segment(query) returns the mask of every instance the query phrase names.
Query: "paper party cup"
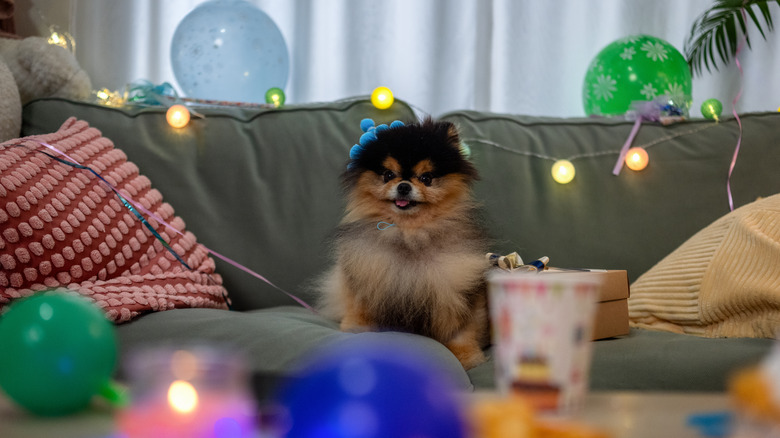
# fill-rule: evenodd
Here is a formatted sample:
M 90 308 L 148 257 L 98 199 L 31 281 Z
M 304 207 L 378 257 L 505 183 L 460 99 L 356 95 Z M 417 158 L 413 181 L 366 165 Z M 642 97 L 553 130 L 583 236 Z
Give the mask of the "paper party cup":
M 587 392 L 592 348 L 591 336 L 595 311 L 601 282 L 584 272 L 566 272 L 516 273 L 497 271 L 489 276 L 489 300 L 493 331 L 494 357 L 497 390 L 503 394 L 514 393 L 526 398 L 538 409 L 563 414 L 571 413 L 578 408 Z

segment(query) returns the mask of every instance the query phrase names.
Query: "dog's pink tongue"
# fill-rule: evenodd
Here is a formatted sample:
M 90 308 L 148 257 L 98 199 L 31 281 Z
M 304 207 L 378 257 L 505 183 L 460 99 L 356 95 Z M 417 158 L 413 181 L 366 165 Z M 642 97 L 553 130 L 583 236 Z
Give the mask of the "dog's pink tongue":
M 409 203 L 409 201 L 407 200 L 400 200 L 400 199 L 395 201 L 396 205 L 401 208 L 406 207 Z

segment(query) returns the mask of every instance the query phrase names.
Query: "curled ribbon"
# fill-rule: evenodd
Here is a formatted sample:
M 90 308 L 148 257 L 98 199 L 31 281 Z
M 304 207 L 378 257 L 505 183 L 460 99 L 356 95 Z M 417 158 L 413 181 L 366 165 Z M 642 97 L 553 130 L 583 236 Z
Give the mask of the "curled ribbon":
M 128 200 L 129 199 L 119 193 L 119 191 L 99 174 L 99 173 L 92 169 L 79 163 L 53 146 L 43 142 L 36 142 L 50 149 L 55 151 L 68 158 L 68 160 L 60 158 L 44 151 L 37 151 L 63 164 L 79 169 L 89 171 L 102 181 L 120 200 L 125 207 L 141 222 L 164 247 L 168 251 L 184 266 L 189 270 L 193 270 L 169 245 L 150 224 Z
M 621 148 L 617 161 L 613 169 L 613 174 L 617 176 L 621 171 L 624 164 L 627 153 L 637 134 L 643 121 L 660 122 L 665 125 L 681 119 L 685 112 L 683 108 L 674 103 L 674 98 L 667 96 L 662 96 L 650 101 L 634 102 L 634 110 L 626 114 L 635 118 L 635 122 L 631 131 L 628 137 Z
M 728 202 L 730 211 L 734 211 L 734 204 L 731 189 L 731 178 L 741 146 L 741 142 L 743 133 L 742 123 L 736 110 L 736 105 L 742 94 L 742 86 L 743 70 L 738 57 L 746 40 L 744 34 L 738 46 L 734 56 L 736 65 L 740 75 L 740 87 L 738 93 L 732 101 L 732 114 L 737 122 L 739 130 L 737 142 L 730 164 L 727 179 L 726 186 Z M 744 22 L 747 19 L 744 7 L 745 2 L 743 2 L 743 6 L 740 11 Z
M 625 161 L 626 156 L 627 152 L 634 140 L 641 126 L 642 120 L 641 116 L 637 118 L 629 135 L 622 147 L 619 154 L 618 159 L 613 170 L 614 175 L 619 175 Z
M 167 106 L 179 98 L 176 91 L 170 83 L 166 82 L 159 85 L 155 85 L 151 82 L 147 80 L 139 80 L 127 85 L 127 100 L 134 103 L 152 105 L 163 105 Z

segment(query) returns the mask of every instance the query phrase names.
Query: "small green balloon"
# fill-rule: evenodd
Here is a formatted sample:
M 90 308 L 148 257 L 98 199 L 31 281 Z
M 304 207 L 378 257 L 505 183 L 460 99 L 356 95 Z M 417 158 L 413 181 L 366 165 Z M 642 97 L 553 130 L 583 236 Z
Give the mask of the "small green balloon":
M 591 62 L 585 75 L 582 92 L 584 110 L 587 115 L 611 116 L 624 114 L 631 109 L 634 102 L 649 101 L 665 96 L 686 114 L 692 102 L 692 80 L 690 70 L 684 56 L 669 43 L 661 39 L 646 35 L 634 35 L 613 42 L 600 51 Z
M 267 91 L 265 95 L 265 99 L 266 103 L 271 104 L 277 107 L 281 106 L 285 103 L 286 97 L 283 90 L 277 87 L 272 87 Z
M 27 410 L 38 415 L 52 416 L 69 414 L 85 408 L 91 401 L 92 397 L 108 385 L 115 370 L 118 352 L 115 327 L 106 317 L 103 311 L 83 297 L 60 292 L 42 292 L 35 295 L 13 302 L 0 318 L 0 338 L 2 342 L 0 353 L 0 386 L 10 398 Z
M 718 99 L 712 98 L 704 101 L 701 106 L 701 112 L 704 117 L 710 119 L 718 120 L 722 112 L 723 108 L 722 103 Z

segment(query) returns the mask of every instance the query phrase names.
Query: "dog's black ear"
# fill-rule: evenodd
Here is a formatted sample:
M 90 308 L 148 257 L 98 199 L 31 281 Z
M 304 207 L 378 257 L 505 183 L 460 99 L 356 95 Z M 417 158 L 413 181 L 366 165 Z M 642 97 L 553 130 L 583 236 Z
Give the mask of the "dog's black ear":
M 456 125 L 449 121 L 435 120 L 430 116 L 426 116 L 419 124 L 420 128 L 425 132 L 431 133 L 437 138 L 445 140 L 446 144 L 459 150 L 461 142 L 459 130 Z
M 447 124 L 448 142 L 453 145 L 459 148 L 461 143 L 460 137 L 460 133 L 457 127 L 453 123 L 449 122 L 440 122 Z
M 447 143 L 454 148 L 460 153 L 462 152 L 461 147 L 460 131 L 457 126 L 453 123 L 449 122 L 442 122 L 447 124 Z
M 445 121 L 440 122 L 442 131 L 446 137 L 446 143 L 449 149 L 448 156 L 448 164 L 449 172 L 456 172 L 467 176 L 473 181 L 480 180 L 479 173 L 471 161 L 466 153 L 464 153 L 463 145 L 459 129 L 455 124 Z

